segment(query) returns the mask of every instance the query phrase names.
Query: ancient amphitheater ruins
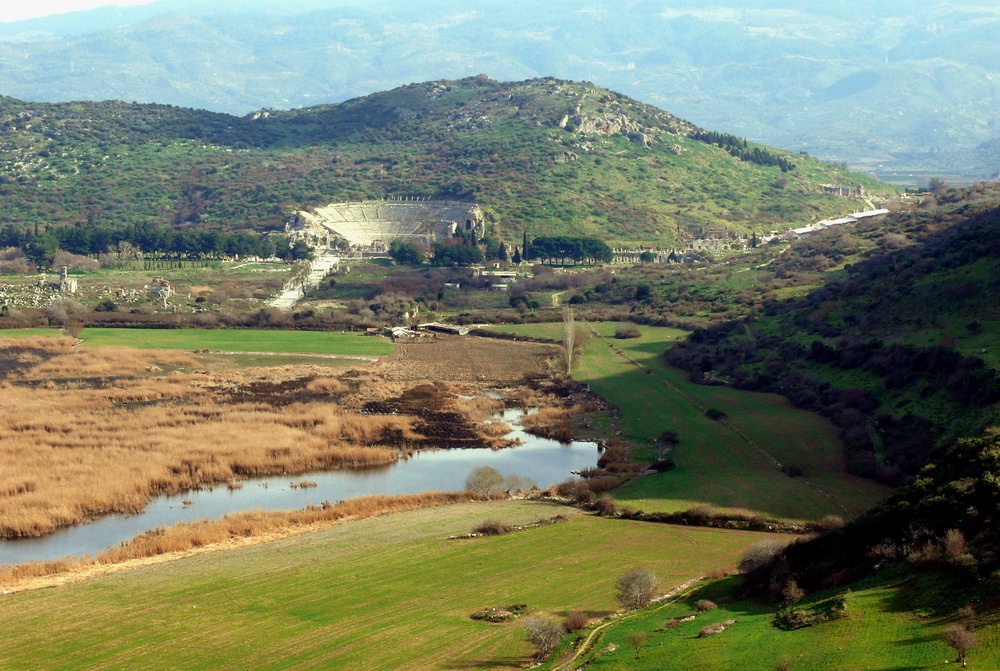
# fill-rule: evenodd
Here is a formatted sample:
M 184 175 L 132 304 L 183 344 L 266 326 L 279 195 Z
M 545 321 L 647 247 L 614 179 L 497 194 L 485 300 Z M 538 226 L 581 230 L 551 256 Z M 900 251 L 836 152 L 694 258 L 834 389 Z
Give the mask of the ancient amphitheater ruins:
M 435 241 L 463 232 L 472 233 L 479 239 L 485 234 L 483 211 L 474 203 L 413 198 L 333 203 L 316 209 L 312 212 L 300 211 L 295 213 L 286 225 L 286 232 L 291 236 L 305 239 L 315 246 L 338 247 L 361 253 L 384 253 L 392 239 L 400 239 L 416 242 L 429 246 Z

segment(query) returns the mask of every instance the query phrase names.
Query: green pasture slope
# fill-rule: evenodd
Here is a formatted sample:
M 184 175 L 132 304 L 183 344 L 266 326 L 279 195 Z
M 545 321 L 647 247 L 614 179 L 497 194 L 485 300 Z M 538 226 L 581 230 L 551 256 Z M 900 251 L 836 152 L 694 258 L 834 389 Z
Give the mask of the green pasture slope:
M 813 669 L 859 669 L 889 671 L 958 667 L 954 650 L 947 646 L 941 636 L 945 627 L 955 621 L 954 610 L 972 596 L 982 598 L 998 587 L 996 579 L 976 589 L 980 594 L 970 594 L 952 579 L 933 574 L 919 575 L 897 570 L 854 584 L 849 591 L 824 591 L 806 597 L 797 608 L 810 613 L 826 612 L 843 598 L 847 616 L 789 632 L 773 625 L 777 604 L 758 599 L 732 599 L 732 591 L 741 580 L 737 577 L 713 582 L 677 602 L 643 609 L 625 617 L 601 631 L 573 668 L 590 659 L 589 670 L 714 671 L 721 669 L 772 671 L 781 660 L 788 660 L 790 671 Z M 975 629 L 979 642 L 968 658 L 969 669 L 1000 669 L 1000 633 L 995 612 L 983 612 L 976 618 Z M 698 599 L 711 599 L 720 606 L 672 629 L 662 630 L 665 622 L 690 616 Z M 736 620 L 726 631 L 704 638 L 697 638 L 701 628 L 729 620 Z M 632 632 L 645 632 L 649 638 L 636 660 L 635 649 L 628 644 Z M 542 669 L 556 669 L 566 653 L 561 653 Z M 617 650 L 597 655 L 611 644 L 617 644 Z
M 0 596 L 0 667 L 5 669 L 74 668 L 215 669 L 325 668 L 346 669 L 428 669 L 523 668 L 530 652 L 519 623 L 487 624 L 470 620 L 470 613 L 495 604 L 525 603 L 533 610 L 563 615 L 570 608 L 602 613 L 615 609 L 614 580 L 627 568 L 641 564 L 659 572 L 663 591 L 716 568 L 732 566 L 744 548 L 768 534 L 681 527 L 600 518 L 554 504 L 508 501 L 454 505 L 391 515 L 335 526 L 323 531 L 238 550 L 202 555 L 50 589 Z M 447 540 L 448 535 L 467 533 L 473 525 L 487 518 L 523 523 L 560 513 L 570 515 L 571 521 L 495 537 Z
M 329 354 L 382 356 L 392 352 L 393 346 L 388 340 L 378 337 L 364 337 L 357 333 L 236 329 L 140 329 L 118 328 L 85 328 L 79 336 L 87 347 L 119 346 L 146 349 L 180 349 L 185 350 L 204 349 L 224 351 Z M 0 330 L 0 337 L 57 336 L 61 334 L 60 329 L 18 329 L 14 330 Z
M 786 399 L 776 395 L 746 392 L 722 386 L 706 386 L 689 383 L 684 372 L 664 366 L 660 354 L 685 333 L 676 329 L 640 326 L 641 338 L 624 340 L 614 339 L 615 323 L 580 324 L 591 336 L 585 338 L 572 376 L 621 409 L 621 436 L 636 445 L 638 457 L 652 458 L 654 439 L 667 429 L 675 431 L 681 440 L 671 455 L 679 467 L 672 471 L 645 477 L 614 492 L 616 499 L 647 511 L 677 511 L 705 502 L 722 507 L 740 507 L 787 519 L 817 519 L 832 513 L 850 517 L 868 509 L 890 490 L 869 480 L 846 473 L 837 428 L 820 416 L 794 408 Z M 533 324 L 498 327 L 506 331 L 536 337 L 561 338 L 562 324 Z M 805 477 L 791 478 L 780 471 L 781 464 L 801 468 Z M 727 413 L 728 419 L 720 422 L 708 418 L 704 412 L 712 407 Z

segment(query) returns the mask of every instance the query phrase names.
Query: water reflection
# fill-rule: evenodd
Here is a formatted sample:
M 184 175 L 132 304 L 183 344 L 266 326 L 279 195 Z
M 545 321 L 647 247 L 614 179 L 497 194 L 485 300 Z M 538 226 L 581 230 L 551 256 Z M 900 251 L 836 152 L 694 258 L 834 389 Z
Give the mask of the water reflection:
M 0 541 L 0 565 L 96 553 L 155 526 L 167 526 L 183 521 L 221 517 L 228 513 L 253 509 L 277 510 L 302 508 L 307 505 L 356 497 L 368 494 L 396 494 L 461 490 L 471 470 L 479 466 L 491 466 L 505 475 L 515 474 L 529 478 L 543 488 L 563 480 L 573 471 L 594 466 L 598 455 L 596 443 L 579 441 L 568 444 L 532 436 L 517 427 L 508 436 L 523 441 L 521 446 L 500 450 L 477 449 L 424 451 L 388 467 L 358 471 L 329 471 L 290 476 L 247 479 L 241 489 L 231 490 L 223 486 L 153 499 L 142 514 L 127 516 L 108 516 L 87 524 L 71 527 L 41 538 Z M 507 410 L 498 418 L 515 426 L 522 414 L 521 410 Z M 292 488 L 289 483 L 304 480 L 317 483 L 316 487 Z

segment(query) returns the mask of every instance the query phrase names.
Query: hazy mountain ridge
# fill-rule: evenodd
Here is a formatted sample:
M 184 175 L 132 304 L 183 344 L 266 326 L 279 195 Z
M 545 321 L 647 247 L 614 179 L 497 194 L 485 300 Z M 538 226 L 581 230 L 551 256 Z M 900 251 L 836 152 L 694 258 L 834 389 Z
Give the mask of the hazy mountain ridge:
M 171 103 L 239 113 L 262 107 L 289 107 L 341 100 L 413 81 L 463 77 L 484 72 L 501 80 L 551 75 L 593 81 L 665 107 L 703 126 L 721 128 L 775 145 L 835 158 L 903 166 L 959 167 L 985 177 L 1000 168 L 989 156 L 971 153 L 975 146 L 1000 136 L 994 100 L 1000 92 L 995 78 L 1000 52 L 996 39 L 1000 16 L 995 8 L 960 5 L 954 2 L 902 3 L 886 9 L 868 1 L 849 5 L 753 0 L 708 8 L 690 3 L 636 3 L 624 7 L 596 1 L 587 5 L 557 1 L 544 14 L 520 1 L 470 6 L 455 2 L 418 2 L 391 8 L 383 4 L 336 8 L 334 3 L 311 2 L 301 14 L 265 3 L 214 6 L 179 0 L 104 12 L 102 21 L 114 28 L 101 31 L 88 12 L 77 13 L 77 24 L 95 27 L 87 33 L 56 17 L 0 27 L 0 90 L 26 99 L 121 99 Z M 36 41 L 10 42 L 28 34 Z

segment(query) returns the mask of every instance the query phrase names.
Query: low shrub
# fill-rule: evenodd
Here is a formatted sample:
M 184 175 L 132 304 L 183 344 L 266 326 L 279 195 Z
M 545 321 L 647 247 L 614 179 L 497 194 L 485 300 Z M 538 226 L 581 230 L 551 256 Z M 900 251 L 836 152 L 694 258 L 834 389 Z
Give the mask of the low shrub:
M 573 611 L 568 613 L 563 624 L 564 628 L 569 632 L 575 632 L 585 627 L 590 621 L 590 617 L 585 613 L 578 611 Z
M 716 421 L 721 421 L 727 419 L 728 415 L 724 412 L 718 409 L 714 408 L 710 408 L 705 412 L 705 416 L 709 418 Z
M 672 459 L 666 458 L 668 459 L 659 459 L 651 464 L 650 468 L 658 472 L 664 472 L 673 470 L 677 467 L 675 463 Z
M 528 610 L 527 604 L 508 604 L 500 606 L 492 606 L 473 613 L 470 617 L 472 620 L 491 622 L 505 622 L 513 620 L 525 614 Z
M 717 609 L 718 607 L 716 603 L 710 600 L 702 599 L 697 601 L 695 605 L 695 611 L 699 613 L 706 611 L 711 610 Z
M 720 623 L 703 627 L 698 634 L 698 638 L 704 638 L 724 631 L 736 621 L 731 619 Z
M 633 324 L 624 324 L 618 326 L 615 331 L 614 337 L 618 339 L 632 339 L 641 337 L 641 333 L 637 327 Z
M 620 486 L 621 483 L 618 477 L 608 475 L 590 478 L 586 483 L 587 486 L 593 494 L 598 494 L 612 490 Z
M 489 536 L 503 535 L 512 532 L 511 526 L 497 519 L 486 519 L 473 528 L 473 533 Z
M 819 526 L 825 531 L 836 531 L 844 528 L 845 522 L 843 518 L 837 515 L 828 515 L 819 520 Z
M 607 517 L 613 517 L 619 514 L 619 510 L 618 505 L 612 497 L 606 495 L 599 498 L 596 502 L 594 508 L 598 514 Z

